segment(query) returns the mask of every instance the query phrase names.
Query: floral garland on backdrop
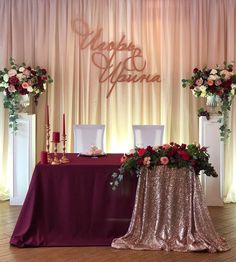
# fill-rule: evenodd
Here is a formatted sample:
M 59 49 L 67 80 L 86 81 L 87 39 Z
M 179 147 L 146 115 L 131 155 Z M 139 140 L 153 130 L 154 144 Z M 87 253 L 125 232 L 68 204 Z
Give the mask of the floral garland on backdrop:
M 151 169 L 155 166 L 163 165 L 172 168 L 179 168 L 186 167 L 194 170 L 196 175 L 198 175 L 203 172 L 208 176 L 218 177 L 218 176 L 214 168 L 209 161 L 209 155 L 206 147 L 201 147 L 195 144 L 190 144 L 188 145 L 184 144 L 180 145 L 176 143 L 171 143 L 169 144 L 165 144 L 156 148 L 149 146 L 146 148 L 140 148 L 136 147 L 135 149 L 124 155 L 121 159 L 121 167 L 119 168 L 119 172 L 114 172 L 112 175 L 112 180 L 110 183 L 112 190 L 116 190 L 118 186 L 123 180 L 124 176 L 130 174 L 135 173 L 139 177 L 142 173 L 142 169 L 146 167 L 146 168 Z
M 14 59 L 10 57 L 10 69 L 5 68 L 2 70 L 0 70 L 0 92 L 3 92 L 4 96 L 4 107 L 9 109 L 9 127 L 16 131 L 17 129 L 17 119 L 19 118 L 18 113 L 22 106 L 21 101 L 25 101 L 28 96 L 33 96 L 35 104 L 37 104 L 38 99 L 41 94 L 46 91 L 46 83 L 52 83 L 53 81 L 51 77 L 45 69 L 41 69 L 38 65 L 34 68 L 25 65 L 25 63 L 19 64 L 21 65 L 16 64 Z
M 205 67 L 202 69 L 194 68 L 193 73 L 191 79 L 182 79 L 182 88 L 189 87 L 192 91 L 193 95 L 197 97 L 210 97 L 214 98 L 219 102 L 221 111 L 217 112 L 223 117 L 219 121 L 221 124 L 220 128 L 220 132 L 221 140 L 228 138 L 231 131 L 228 127 L 229 112 L 231 109 L 233 99 L 235 95 L 236 85 L 236 74 L 233 73 L 233 64 L 224 63 L 223 65 L 217 65 L 216 68 L 211 68 Z

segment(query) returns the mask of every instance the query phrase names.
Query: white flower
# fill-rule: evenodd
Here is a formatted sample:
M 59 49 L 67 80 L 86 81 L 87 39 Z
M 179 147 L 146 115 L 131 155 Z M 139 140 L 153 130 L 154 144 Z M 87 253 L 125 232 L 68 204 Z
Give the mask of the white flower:
M 8 74 L 4 74 L 3 79 L 5 82 L 8 82 L 9 78 Z
M 5 82 L 1 82 L 3 83 L 0 83 L 0 86 L 6 88 L 8 88 L 9 84 Z
M 135 149 L 130 149 L 128 153 L 129 154 L 134 154 L 135 153 Z
M 206 92 L 206 86 L 202 85 L 199 87 L 200 90 L 204 92 L 205 90 Z
M 213 75 L 211 74 L 208 78 L 208 79 L 213 80 L 218 80 L 220 77 L 217 75 Z
M 5 96 L 7 95 L 5 89 L 3 92 L 4 97 Z
M 24 67 L 20 67 L 19 70 L 19 72 L 24 72 L 25 68 Z
M 37 94 L 40 92 L 37 88 L 35 91 L 36 95 Z
M 18 73 L 17 76 L 17 77 L 21 82 L 23 78 L 23 74 L 22 73 Z
M 44 82 L 43 87 L 45 91 L 46 89 L 46 84 Z
M 210 73 L 210 74 L 214 75 L 217 74 L 217 70 L 216 69 L 212 69 Z
M 27 89 L 27 91 L 31 93 L 32 91 L 33 93 L 33 89 L 32 86 L 28 86 Z

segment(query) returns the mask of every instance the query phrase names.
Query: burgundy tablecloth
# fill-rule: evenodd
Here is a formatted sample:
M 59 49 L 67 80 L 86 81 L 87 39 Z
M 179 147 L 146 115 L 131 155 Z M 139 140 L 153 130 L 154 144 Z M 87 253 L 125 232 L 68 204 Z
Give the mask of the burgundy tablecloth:
M 121 184 L 117 191 L 113 192 L 109 184 L 111 180 L 111 174 L 119 168 L 121 154 L 108 154 L 107 156 L 98 158 L 78 157 L 74 154 L 68 154 L 71 163 L 55 166 L 38 164 L 35 168 L 29 189 L 24 203 L 10 241 L 10 244 L 20 247 L 41 246 L 79 246 L 102 245 L 110 245 L 113 238 L 121 236 L 127 231 L 132 213 L 134 202 L 136 186 L 136 177 L 128 176 L 126 182 Z

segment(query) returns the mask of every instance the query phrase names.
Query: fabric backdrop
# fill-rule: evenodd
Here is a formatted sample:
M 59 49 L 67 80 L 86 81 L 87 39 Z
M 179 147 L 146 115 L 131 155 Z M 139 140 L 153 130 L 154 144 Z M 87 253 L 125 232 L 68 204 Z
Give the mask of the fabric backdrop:
M 49 103 L 50 121 L 53 130 L 62 130 L 62 113 L 66 113 L 66 130 L 68 137 L 68 151 L 73 151 L 73 132 L 72 127 L 74 123 L 89 124 L 106 124 L 106 152 L 125 152 L 133 146 L 132 124 L 165 124 L 164 142 L 174 141 L 180 143 L 187 143 L 198 141 L 198 124 L 197 109 L 205 103 L 204 99 L 198 99 L 192 96 L 191 91 L 181 88 L 181 79 L 191 77 L 193 67 L 213 66 L 218 63 L 236 61 L 236 0 L 144 0 L 18 0 L 0 0 L 0 22 L 1 26 L 0 43 L 0 69 L 9 65 L 9 56 L 14 57 L 17 63 L 24 62 L 32 66 L 39 65 L 46 68 L 54 79 L 54 83 L 48 87 L 47 93 L 42 95 L 36 108 L 37 120 L 37 158 L 45 146 L 44 135 L 44 124 L 45 104 Z M 96 31 L 102 27 L 101 41 L 109 42 L 113 41 L 118 42 L 124 34 L 127 42 L 131 42 L 142 51 L 143 58 L 146 62 L 146 67 L 143 73 L 160 74 L 161 82 L 147 83 L 117 83 L 109 98 L 105 98 L 111 85 L 107 79 L 103 84 L 98 81 L 101 71 L 92 61 L 93 50 L 89 47 L 80 49 L 78 33 L 75 21 L 80 18 L 87 22 L 91 31 Z M 235 118 L 230 117 L 230 126 L 233 134 L 226 143 L 225 192 L 226 201 L 236 201 L 236 141 L 235 137 L 236 127 Z M 7 155 L 8 133 L 8 120 L 6 111 L 0 102 L 0 199 L 8 197 L 8 160 Z M 128 52 L 119 51 L 113 61 L 114 65 L 129 56 Z M 104 60 L 99 56 L 96 62 L 103 66 Z M 236 113 L 236 106 L 233 105 L 231 116 Z

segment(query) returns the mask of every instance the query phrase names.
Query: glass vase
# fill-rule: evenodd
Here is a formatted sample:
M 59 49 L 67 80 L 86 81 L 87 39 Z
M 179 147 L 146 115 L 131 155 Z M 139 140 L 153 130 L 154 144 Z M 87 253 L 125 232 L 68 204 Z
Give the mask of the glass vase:
M 207 107 L 207 111 L 208 111 L 210 115 L 216 115 L 220 114 L 217 112 L 220 111 L 220 99 L 217 95 L 213 95 L 211 96 L 207 96 L 206 107 Z

